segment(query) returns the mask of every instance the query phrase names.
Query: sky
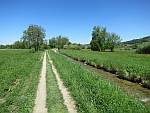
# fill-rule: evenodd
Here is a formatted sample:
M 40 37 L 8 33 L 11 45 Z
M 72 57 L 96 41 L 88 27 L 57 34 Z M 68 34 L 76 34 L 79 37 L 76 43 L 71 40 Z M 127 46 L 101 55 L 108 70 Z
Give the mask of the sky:
M 108 32 L 114 32 L 120 36 L 123 42 L 125 41 L 150 35 L 150 0 L 0 0 L 0 44 L 11 44 L 20 39 L 24 30 L 26 30 L 30 24 L 34 24 L 42 26 L 46 31 L 46 39 L 51 39 L 49 38 L 55 37 L 59 35 L 66 36 L 70 39 L 71 42 L 84 44 L 90 42 L 92 35 L 91 37 L 92 30 L 94 26 L 101 26 L 106 27 Z

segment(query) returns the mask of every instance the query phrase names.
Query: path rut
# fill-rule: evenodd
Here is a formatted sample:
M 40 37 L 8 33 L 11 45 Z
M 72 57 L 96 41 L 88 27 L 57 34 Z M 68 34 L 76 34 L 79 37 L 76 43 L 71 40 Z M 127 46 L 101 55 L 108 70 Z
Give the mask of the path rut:
M 40 80 L 38 86 L 37 93 L 36 97 L 35 104 L 33 111 L 33 113 L 47 113 L 46 102 L 46 52 L 45 52 L 43 61 L 42 68 L 40 76 Z
M 67 89 L 64 85 L 62 80 L 60 79 L 59 74 L 56 69 L 54 65 L 53 64 L 52 60 L 50 58 L 48 54 L 50 64 L 52 65 L 52 69 L 56 78 L 59 88 L 59 91 L 60 89 L 62 96 L 63 94 L 64 103 L 67 108 L 69 113 L 77 113 L 77 112 L 74 100 L 72 98 L 70 95 L 70 94 Z

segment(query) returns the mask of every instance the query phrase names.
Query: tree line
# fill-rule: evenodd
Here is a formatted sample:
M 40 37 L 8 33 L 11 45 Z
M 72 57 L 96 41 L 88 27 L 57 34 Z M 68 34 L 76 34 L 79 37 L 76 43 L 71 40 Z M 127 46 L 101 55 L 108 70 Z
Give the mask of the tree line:
M 29 25 L 27 29 L 24 32 L 23 30 L 23 34 L 20 40 L 15 42 L 14 44 L 5 46 L 4 45 L 0 45 L 0 48 L 5 48 L 22 49 L 34 49 L 34 51 L 39 51 L 41 49 L 56 48 L 60 49 L 67 48 L 83 48 L 84 45 L 78 44 L 71 44 L 71 43 L 68 38 L 60 35 L 56 37 L 54 37 L 48 40 L 45 40 L 46 32 L 45 34 L 45 29 L 38 25 Z M 120 42 L 120 38 L 117 34 L 113 33 L 111 33 L 107 32 L 105 27 L 96 26 L 93 28 L 92 35 L 92 39 L 90 43 L 90 47 L 87 47 L 92 49 L 90 50 L 99 51 L 105 51 L 107 49 L 111 49 L 109 50 L 113 51 L 115 46 Z M 83 47 L 78 47 L 78 46 L 82 46 Z
M 34 49 L 34 51 L 37 51 L 45 45 L 46 45 L 46 40 L 44 40 L 46 35 L 45 31 L 41 26 L 37 25 L 29 25 L 27 29 L 23 31 L 23 33 L 21 39 L 15 42 L 14 43 L 14 44 L 8 46 L 7 44 L 6 47 L 8 47 L 9 49 L 13 48 L 11 49 Z M 3 46 L 2 44 L 1 47 L 5 48 L 4 44 Z
M 60 35 L 59 36 L 51 38 L 50 40 L 49 38 L 49 46 L 50 48 L 54 48 L 63 49 L 64 47 L 64 45 L 68 45 L 72 43 L 68 41 L 70 40 L 66 37 L 64 37 Z

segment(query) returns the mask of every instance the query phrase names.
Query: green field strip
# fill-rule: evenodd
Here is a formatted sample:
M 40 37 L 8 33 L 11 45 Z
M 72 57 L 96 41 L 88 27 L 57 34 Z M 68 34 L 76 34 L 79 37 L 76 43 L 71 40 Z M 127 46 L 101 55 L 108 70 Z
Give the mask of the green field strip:
M 141 55 L 130 52 L 99 52 L 87 50 L 60 50 L 61 53 L 73 58 L 76 60 L 80 61 L 97 68 L 103 69 L 106 71 L 116 74 L 118 78 L 124 79 L 142 84 L 142 86 L 149 88 L 150 88 L 150 56 L 148 55 Z
M 58 54 L 51 51 L 49 51 L 49 55 L 50 55 L 52 60 L 61 76 L 60 77 L 64 82 L 64 84 L 68 89 L 70 91 L 71 95 L 76 102 L 76 105 L 79 113 L 149 113 L 150 109 L 145 106 L 144 103 L 141 102 L 137 99 L 124 93 L 119 87 L 115 85 L 110 83 L 110 82 L 105 80 L 98 76 L 93 74 L 93 73 L 88 71 L 82 67 L 78 64 L 73 63 L 69 61 L 64 57 L 63 56 Z
M 64 105 L 64 101 L 61 93 L 58 87 L 57 82 L 55 76 L 53 72 L 50 64 L 48 58 L 47 59 L 47 74 L 46 78 L 47 94 L 47 103 L 48 113 L 68 113 L 66 106 Z
M 42 62 L 40 60 L 42 52 L 34 53 L 29 53 L 29 51 L 27 50 L 14 50 L 16 51 L 10 50 L 4 50 L 6 51 L 1 51 L 1 57 L 3 57 L 3 60 L 0 59 L 0 68 L 4 70 L 2 72 L 1 70 L 0 76 L 2 81 L 0 85 L 1 89 L 1 97 L 3 97 L 5 101 L 4 102 L 0 104 L 0 112 L 3 113 L 32 113 L 34 102 L 36 95 L 37 86 L 38 84 L 41 67 Z M 5 89 L 9 89 L 10 90 L 5 90 Z

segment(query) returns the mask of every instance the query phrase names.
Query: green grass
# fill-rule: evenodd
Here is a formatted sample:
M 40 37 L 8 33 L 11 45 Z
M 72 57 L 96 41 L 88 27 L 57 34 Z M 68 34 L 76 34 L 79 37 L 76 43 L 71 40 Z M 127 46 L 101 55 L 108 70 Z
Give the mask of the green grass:
M 150 88 L 150 55 L 143 55 L 135 54 L 132 52 L 124 52 L 126 51 L 118 52 L 100 52 L 90 51 L 80 50 L 82 51 L 74 50 L 61 50 L 61 53 L 71 57 L 75 59 L 86 63 L 95 67 L 104 69 L 107 71 L 117 74 L 121 78 L 129 80 L 136 82 L 142 83 L 144 86 Z
M 63 103 L 64 101 L 59 89 L 54 75 L 52 71 L 51 65 L 50 64 L 48 60 L 47 61 L 47 75 L 46 80 L 47 78 L 46 82 L 47 86 L 46 84 L 47 88 L 47 103 L 48 113 L 68 113 L 68 112 L 64 104 Z
M 41 58 L 42 53 L 41 52 L 35 53 L 29 53 L 29 50 L 1 50 L 0 53 L 0 82 L 0 100 L 1 98 L 0 107 L 0 112 L 3 113 L 31 113 L 34 105 L 34 100 L 36 96 L 36 92 L 40 74 L 41 66 L 42 61 L 40 60 Z
M 57 69 L 60 74 L 60 76 L 64 83 L 70 92 L 73 98 L 76 102 L 77 110 L 78 108 L 78 113 L 146 113 L 150 112 L 148 108 L 147 108 L 139 101 L 133 97 L 130 96 L 126 94 L 115 85 L 107 81 L 87 70 L 82 67 L 78 64 L 70 62 L 61 55 L 55 53 L 51 51 L 49 51 L 49 53 Z

